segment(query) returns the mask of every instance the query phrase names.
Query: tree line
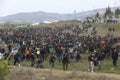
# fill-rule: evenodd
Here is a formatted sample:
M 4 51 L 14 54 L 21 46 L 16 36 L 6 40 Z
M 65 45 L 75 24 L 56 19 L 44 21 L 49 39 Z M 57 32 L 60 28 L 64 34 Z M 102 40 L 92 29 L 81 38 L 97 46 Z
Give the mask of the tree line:
M 105 12 L 104 15 L 105 20 L 108 16 L 109 19 L 112 19 L 112 16 L 115 16 L 115 18 L 120 18 L 120 9 L 118 8 L 114 10 L 116 11 L 113 12 L 110 7 L 108 7 Z M 98 11 L 95 16 L 95 17 L 100 18 L 100 15 Z

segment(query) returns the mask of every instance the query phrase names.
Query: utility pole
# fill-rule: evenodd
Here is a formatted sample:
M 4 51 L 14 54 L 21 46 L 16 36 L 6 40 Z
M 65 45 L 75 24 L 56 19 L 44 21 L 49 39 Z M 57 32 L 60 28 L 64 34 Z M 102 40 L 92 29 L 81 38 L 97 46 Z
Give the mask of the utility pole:
M 76 10 L 74 10 L 74 18 L 72 19 L 76 20 Z
M 115 1 L 117 0 L 114 0 L 114 8 L 116 6 L 116 2 Z

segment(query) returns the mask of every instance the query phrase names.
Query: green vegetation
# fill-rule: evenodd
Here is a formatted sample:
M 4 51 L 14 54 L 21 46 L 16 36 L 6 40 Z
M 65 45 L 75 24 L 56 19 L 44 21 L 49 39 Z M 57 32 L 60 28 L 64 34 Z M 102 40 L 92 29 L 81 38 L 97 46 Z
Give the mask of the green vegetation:
M 104 15 L 102 16 L 106 19 L 107 18 L 112 19 L 112 16 L 115 16 L 115 18 L 119 18 L 120 13 L 120 9 L 119 8 L 115 9 L 114 13 L 109 6 L 107 9 L 106 7 L 106 10 L 104 14 L 99 14 L 99 12 L 97 12 L 95 16 L 96 18 L 100 18 L 100 15 Z
M 118 18 L 119 18 L 120 13 L 120 9 L 118 7 L 115 11 L 115 17 Z
M 80 26 L 81 26 L 80 22 L 76 21 L 66 21 L 62 22 L 63 21 L 60 22 L 48 24 L 44 24 L 42 23 L 39 25 L 33 27 L 61 27 L 70 26 L 68 27 L 73 26 L 79 25 Z M 34 26 L 29 26 L 32 27 Z
M 119 77 L 120 71 L 119 64 L 117 67 L 113 67 L 112 62 L 112 60 L 110 59 L 105 59 L 102 63 L 102 70 L 99 71 L 97 66 L 96 68 L 95 66 L 95 73 L 92 73 L 87 71 L 89 66 L 87 59 L 88 55 L 80 55 L 82 56 L 82 60 L 81 61 L 76 63 L 77 62 L 71 62 L 69 65 L 68 71 L 63 71 L 62 68 L 62 64 L 57 61 L 59 60 L 56 60 L 55 65 L 55 69 L 52 71 L 51 71 L 49 63 L 49 59 L 43 63 L 44 67 L 44 69 L 31 68 L 30 65 L 30 61 L 26 61 L 25 59 L 25 61 L 21 63 L 22 67 L 17 67 L 13 68 L 10 72 L 6 77 L 6 80 L 8 79 L 15 80 L 118 80 L 120 79 Z M 117 63 L 120 64 L 120 62 Z M 120 59 L 120 57 L 119 59 L 118 62 Z
M 4 80 L 4 78 L 8 72 L 9 71 L 8 62 L 7 60 L 0 60 L 0 80 Z
M 120 70 L 119 66 L 120 62 L 119 63 L 120 57 L 118 60 L 118 66 L 117 67 L 113 67 L 112 62 L 111 55 L 109 58 L 104 60 L 103 62 L 102 60 L 102 69 L 100 70 L 99 71 L 97 66 L 95 66 L 95 70 L 94 68 L 95 72 L 100 73 L 111 73 L 120 74 Z M 82 58 L 80 62 L 78 62 L 72 61 L 69 65 L 68 70 L 71 71 L 81 71 L 88 72 L 89 63 L 88 62 L 88 56 L 90 55 L 87 54 L 85 55 L 81 55 L 81 59 Z M 58 63 L 60 62 L 57 60 L 55 62 L 55 69 L 59 70 L 63 70 L 62 67 L 62 63 Z M 25 67 L 31 67 L 30 64 L 31 66 L 31 62 L 27 60 L 23 60 L 25 61 L 21 62 L 21 65 Z M 49 61 L 49 57 L 44 63 L 43 61 L 43 65 L 45 69 L 50 69 Z M 13 60 L 12 61 L 11 59 L 10 64 L 13 65 Z M 34 68 L 36 67 L 35 65 Z
M 55 70 L 58 70 L 54 73 L 52 73 L 52 77 L 54 74 L 59 74 L 59 75 L 63 74 L 63 76 L 68 72 L 70 72 L 70 74 L 68 73 L 70 75 L 65 75 L 68 77 L 63 79 L 64 80 L 80 80 L 79 78 L 83 78 L 81 80 L 118 80 L 120 79 L 111 78 L 109 75 L 105 76 L 103 75 L 107 73 L 110 73 L 112 75 L 111 73 L 113 73 L 117 75 L 120 74 L 120 70 L 119 66 L 120 62 L 119 63 L 120 57 L 118 60 L 118 65 L 117 67 L 113 67 L 112 62 L 111 56 L 109 59 L 105 59 L 102 63 L 102 69 L 100 70 L 97 69 L 99 68 L 95 66 L 96 77 L 97 78 L 93 79 L 94 77 L 93 75 L 92 79 L 90 79 L 91 75 L 88 72 L 88 68 L 89 66 L 87 58 L 88 58 L 88 54 L 84 55 L 81 55 L 82 58 L 80 62 L 78 62 L 72 61 L 69 65 L 69 71 L 66 72 L 66 73 L 59 71 L 60 70 L 62 70 L 62 63 L 59 63 L 58 60 L 56 60 L 55 65 Z M 34 74 L 37 74 L 36 75 L 41 72 L 39 72 L 35 73 L 37 71 L 35 68 L 31 68 L 31 70 L 30 68 L 31 62 L 26 60 L 25 60 L 20 64 L 24 67 L 23 68 L 15 67 L 9 75 L 14 76 L 16 74 L 18 74 L 17 76 L 18 78 L 12 79 L 12 77 L 9 79 L 14 80 L 18 80 L 16 79 L 20 80 L 21 79 L 17 79 L 24 76 L 24 74 L 28 76 L 32 76 L 36 77 L 35 76 Z M 108 29 L 109 27 L 113 28 L 114 26 L 115 30 L 115 33 L 111 33 L 115 36 L 118 36 L 120 33 L 120 24 L 106 23 L 96 23 L 91 25 L 94 27 L 95 27 L 98 32 L 98 35 L 102 35 L 103 36 L 108 34 Z M 26 28 L 30 28 L 47 27 L 63 27 L 70 26 L 72 27 L 77 25 L 78 26 L 82 28 L 81 24 L 80 22 L 76 22 L 72 21 L 73 22 L 61 22 L 50 24 L 42 24 L 35 26 L 30 26 Z M 6 75 L 9 70 L 8 66 L 7 65 L 7 61 L 1 60 L 0 61 L 0 80 L 4 80 L 4 76 Z M 43 65 L 45 69 L 47 69 L 51 68 L 50 67 L 49 62 L 49 58 L 47 61 L 43 62 Z M 46 73 L 43 69 L 43 74 L 45 74 L 41 76 L 43 76 L 47 75 L 49 73 L 51 73 L 47 70 L 47 71 Z M 93 28 L 89 28 L 87 36 L 88 35 L 90 35 L 90 33 L 92 29 Z M 38 79 L 34 79 L 24 78 L 22 80 L 36 80 Z M 62 78 L 58 79 L 58 76 L 54 76 L 56 80 L 63 80 L 61 79 Z M 13 65 L 13 59 L 10 60 L 10 65 Z M 101 73 L 100 75 L 102 76 L 97 76 L 98 74 L 96 73 Z M 81 73 L 77 71 L 81 71 L 83 72 Z M 100 77 L 103 77 L 103 79 L 100 79 Z M 33 72 L 28 71 L 30 70 L 29 69 L 32 71 L 33 71 Z M 35 70 L 35 72 L 32 70 L 34 70 L 35 69 Z M 83 74 L 83 75 L 78 75 L 81 74 Z M 11 32 L 10 32 L 11 34 L 13 33 Z M 48 75 L 49 77 L 50 75 L 50 74 Z M 19 75 L 21 76 L 19 77 L 18 75 Z M 109 79 L 106 78 L 109 77 Z M 83 73 L 85 72 L 85 74 L 84 74 Z M 76 79 L 71 79 L 74 78 Z M 54 79 L 49 79 L 52 80 Z M 18 72 L 17 70 L 18 68 Z M 103 72 L 104 74 L 102 74 Z M 87 77 L 86 75 L 87 73 Z M 77 78 L 75 78 L 76 76 Z M 86 77 L 88 78 L 85 78 Z
M 109 6 L 106 10 L 105 14 L 104 12 L 104 16 L 106 19 L 108 15 L 109 18 L 112 18 L 112 15 L 115 13 L 112 12 L 110 7 Z
M 98 32 L 98 34 L 103 35 L 109 34 L 108 33 L 108 29 L 109 27 L 113 28 L 114 27 L 115 28 L 115 32 L 114 35 L 116 36 L 120 34 L 120 23 L 114 23 L 116 24 L 112 23 L 93 23 L 92 26 L 95 27 Z M 24 28 L 33 28 L 46 27 L 71 27 L 78 26 L 82 28 L 83 28 L 81 23 L 77 21 L 67 21 L 65 22 L 60 22 L 48 24 L 43 24 L 41 23 L 40 25 L 32 26 L 31 25 L 27 26 L 27 24 L 25 25 L 20 24 L 24 27 L 21 27 L 22 28 L 26 27 Z M 17 24 L 0 24 L 0 29 L 3 28 L 4 29 L 8 29 L 8 26 L 10 29 L 15 28 L 17 27 Z M 89 36 L 92 29 L 91 28 L 88 30 L 88 31 Z M 20 25 L 19 23 L 18 27 Z M 4 27 L 5 26 L 7 27 Z
M 119 24 L 109 23 L 96 23 L 91 25 L 93 25 L 93 27 L 96 27 L 96 31 L 97 30 L 99 35 L 104 35 L 108 34 L 108 29 L 109 27 L 114 28 L 115 28 L 115 33 L 113 33 L 114 36 L 118 36 L 120 33 L 120 22 Z

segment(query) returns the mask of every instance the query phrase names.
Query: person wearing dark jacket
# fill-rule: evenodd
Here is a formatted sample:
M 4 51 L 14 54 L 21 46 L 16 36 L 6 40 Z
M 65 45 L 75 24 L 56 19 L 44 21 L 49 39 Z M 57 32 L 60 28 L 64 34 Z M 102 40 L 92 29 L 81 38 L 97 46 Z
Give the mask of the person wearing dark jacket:
M 42 58 L 43 57 L 39 56 L 36 61 L 37 68 L 43 68 L 43 63 Z
M 88 56 L 89 67 L 88 71 L 93 72 L 94 72 L 94 66 L 95 54 L 90 54 L 90 56 Z
M 55 61 L 55 57 L 54 54 L 51 54 L 50 57 L 49 61 L 50 61 L 51 70 L 53 70 Z
M 67 53 L 63 55 L 63 61 L 62 59 L 63 69 L 64 71 L 68 70 L 69 57 L 69 55 Z
M 15 66 L 18 61 L 19 64 L 18 65 L 20 66 L 20 60 L 21 62 L 20 54 L 17 52 L 14 56 L 14 64 Z
M 116 48 L 115 47 L 112 51 L 112 54 L 113 66 L 116 66 L 117 65 L 118 53 L 118 52 Z
M 97 53 L 96 53 L 95 57 L 96 65 L 94 62 L 94 65 L 98 66 L 98 69 L 101 70 L 102 61 L 103 59 L 103 54 L 99 52 Z
M 77 52 L 76 58 L 76 62 L 79 62 L 81 58 L 80 54 L 78 53 Z
M 31 66 L 33 67 L 35 63 L 35 55 L 32 51 L 31 56 Z

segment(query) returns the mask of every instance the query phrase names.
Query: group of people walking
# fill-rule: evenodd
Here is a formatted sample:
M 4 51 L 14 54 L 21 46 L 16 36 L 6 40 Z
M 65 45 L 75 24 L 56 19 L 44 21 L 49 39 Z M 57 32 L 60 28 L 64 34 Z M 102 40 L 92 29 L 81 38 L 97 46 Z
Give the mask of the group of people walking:
M 101 64 L 102 60 L 107 59 L 105 58 L 110 58 L 111 55 L 113 60 L 113 65 L 116 66 L 117 64 L 118 54 L 119 50 L 119 46 L 114 46 L 114 44 L 116 44 L 119 38 L 118 37 L 110 36 L 97 36 L 99 35 L 92 36 L 88 35 L 88 36 L 80 36 L 81 30 L 78 26 L 60 27 L 60 26 L 58 27 L 53 27 L 55 28 L 50 27 L 32 28 L 26 28 L 14 29 L 10 30 L 13 34 L 9 34 L 9 30 L 4 30 L 0 30 L 0 34 L 1 38 L 7 45 L 8 51 L 7 53 L 3 52 L 1 53 L 5 53 L 5 57 L 8 57 L 8 55 L 13 55 L 14 57 L 14 64 L 15 66 L 18 61 L 20 67 L 20 62 L 23 61 L 25 60 L 23 59 L 30 60 L 31 60 L 31 66 L 37 65 L 37 67 L 44 68 L 43 63 L 45 61 L 49 59 L 49 62 L 52 70 L 54 67 L 56 59 L 57 60 L 61 63 L 63 64 L 63 70 L 68 70 L 68 66 L 71 61 L 79 62 L 81 59 L 81 55 L 89 54 L 88 59 L 89 65 L 90 63 L 89 71 L 93 72 L 94 65 L 98 65 L 99 67 L 99 71 L 101 68 Z M 66 32 L 65 32 L 65 30 L 68 30 L 72 33 Z M 17 50 L 17 52 L 15 52 L 13 51 Z M 76 30 L 78 31 L 75 31 Z

